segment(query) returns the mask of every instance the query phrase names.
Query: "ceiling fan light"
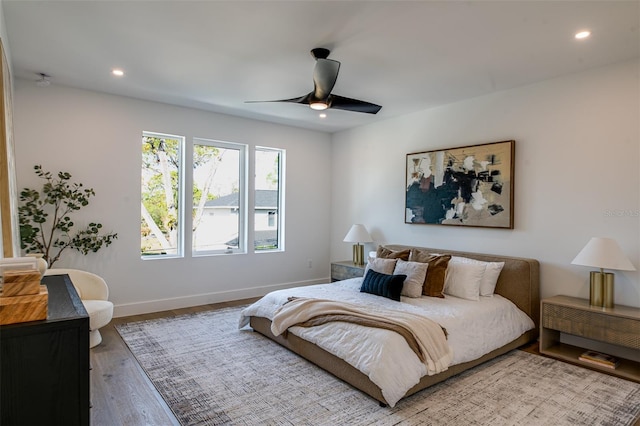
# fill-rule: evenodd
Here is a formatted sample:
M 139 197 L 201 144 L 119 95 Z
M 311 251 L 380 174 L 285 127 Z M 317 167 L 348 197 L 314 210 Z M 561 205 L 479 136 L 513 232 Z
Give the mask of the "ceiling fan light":
M 309 105 L 311 109 L 319 111 L 326 110 L 328 107 L 327 103 L 326 103 L 322 101 L 314 101 L 309 104 Z

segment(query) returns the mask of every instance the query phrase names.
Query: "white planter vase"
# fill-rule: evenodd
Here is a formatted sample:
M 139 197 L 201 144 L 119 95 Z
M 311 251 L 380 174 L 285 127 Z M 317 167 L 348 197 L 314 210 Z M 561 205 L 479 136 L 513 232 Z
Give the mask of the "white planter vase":
M 42 257 L 45 256 L 41 253 L 29 253 L 25 256 L 31 257 L 35 257 L 37 260 L 37 264 L 38 270 L 40 273 L 41 277 L 43 276 L 48 267 L 46 260 Z

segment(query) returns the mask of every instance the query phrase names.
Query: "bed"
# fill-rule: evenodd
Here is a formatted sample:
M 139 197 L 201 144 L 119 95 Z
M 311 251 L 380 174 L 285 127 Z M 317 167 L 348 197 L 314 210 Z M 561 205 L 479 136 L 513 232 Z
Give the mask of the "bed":
M 388 245 L 383 248 L 393 253 L 412 251 L 449 256 L 474 262 L 504 263 L 495 282 L 494 296 L 468 300 L 448 295 L 442 298 L 424 296 L 416 298 L 402 297 L 400 302 L 358 291 L 364 278 L 356 278 L 335 283 L 280 290 L 270 293 L 244 310 L 240 322 L 241 327 L 246 325 L 308 360 L 377 400 L 380 404 L 393 406 L 401 399 L 473 367 L 537 339 L 539 326 L 539 263 L 533 259 L 398 245 Z M 382 309 L 402 307 L 403 311 L 420 313 L 428 310 L 431 317 L 447 331 L 447 340 L 453 349 L 452 362 L 445 371 L 427 374 L 426 368 L 420 373 L 412 366 L 411 355 L 399 355 L 402 344 L 397 339 L 403 340 L 394 331 L 371 329 L 354 324 L 331 323 L 315 327 L 292 327 L 282 334 L 272 332 L 274 313 L 292 297 L 329 299 L 371 306 L 378 303 Z M 407 372 L 409 382 L 389 385 L 385 380 L 405 375 L 395 368 L 416 370 Z M 368 353 L 389 352 L 384 362 L 372 360 Z M 507 325 L 508 332 L 495 332 L 496 323 Z M 351 355 L 356 349 L 364 351 L 368 354 Z M 468 312 L 474 312 L 475 317 L 467 318 Z M 327 343 L 322 339 L 338 339 Z M 498 341 L 492 341 L 494 335 L 498 335 Z M 447 274 L 453 270 L 451 262 Z M 473 343 L 469 352 L 469 342 Z M 384 381 L 380 376 L 388 376 Z

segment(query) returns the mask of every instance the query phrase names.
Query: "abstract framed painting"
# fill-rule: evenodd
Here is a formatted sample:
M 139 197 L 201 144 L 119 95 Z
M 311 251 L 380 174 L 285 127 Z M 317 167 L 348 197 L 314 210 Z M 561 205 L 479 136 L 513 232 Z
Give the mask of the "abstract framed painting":
M 513 229 L 514 170 L 515 140 L 506 141 L 406 154 L 405 223 L 414 224 L 429 224 Z

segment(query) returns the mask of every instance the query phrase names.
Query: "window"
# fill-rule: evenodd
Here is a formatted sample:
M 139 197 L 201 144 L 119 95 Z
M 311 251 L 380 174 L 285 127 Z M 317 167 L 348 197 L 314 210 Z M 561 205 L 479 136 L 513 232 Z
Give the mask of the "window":
M 182 205 L 182 194 L 180 190 L 183 186 L 181 169 L 184 137 L 144 132 L 142 139 L 141 209 L 141 252 L 143 257 L 150 256 L 169 256 L 173 257 L 182 255 L 182 233 L 180 228 Z
M 194 254 L 202 254 L 244 252 L 246 247 L 245 226 L 245 215 L 246 195 L 245 180 L 246 146 L 237 144 L 201 139 L 194 139 L 193 150 L 193 210 L 192 233 L 192 248 Z
M 194 138 L 192 144 L 188 145 L 184 137 L 143 131 L 142 140 L 141 206 L 141 254 L 143 259 L 246 252 L 248 213 L 254 209 L 254 251 L 283 251 L 283 214 L 284 150 L 261 147 L 256 148 L 253 169 L 255 176 L 255 190 L 252 206 L 248 206 L 248 193 L 247 180 L 248 158 L 246 145 L 199 138 Z M 183 177 L 185 169 L 193 171 Z
M 257 147 L 255 151 L 255 185 L 254 208 L 254 251 L 283 250 L 282 206 L 283 200 L 283 177 L 284 151 L 277 149 Z

